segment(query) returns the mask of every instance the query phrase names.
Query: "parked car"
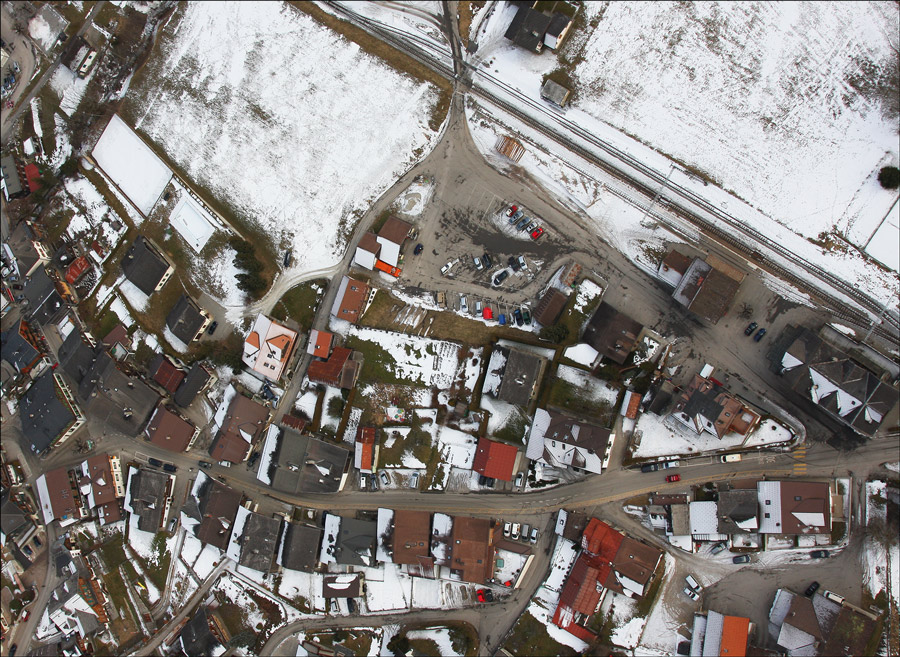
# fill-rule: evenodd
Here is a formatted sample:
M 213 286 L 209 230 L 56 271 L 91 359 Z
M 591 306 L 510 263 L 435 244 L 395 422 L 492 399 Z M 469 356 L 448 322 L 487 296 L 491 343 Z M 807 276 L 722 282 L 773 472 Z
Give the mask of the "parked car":
M 292 259 L 292 252 L 290 249 L 286 251 L 284 258 L 284 267 L 288 267 L 291 263 Z
M 535 240 L 539 239 L 544 233 L 544 231 L 543 227 L 537 227 L 536 229 L 531 232 L 531 237 L 534 241 Z
M 733 564 L 743 564 L 750 563 L 751 559 L 750 555 L 746 554 L 742 554 L 744 555 L 739 555 L 732 558 Z
M 177 467 L 173 464 L 169 463 L 167 463 L 163 465 L 163 470 L 170 473 L 173 473 L 177 471 Z
M 530 325 L 531 325 L 532 321 L 531 315 L 529 310 L 525 307 L 523 310 L 523 317 L 525 324 Z
M 249 458 L 247 464 L 249 468 L 252 468 L 260 457 L 260 452 L 257 451 L 252 453 Z
M 22 549 L 23 552 L 26 556 L 31 557 L 33 556 L 33 552 L 30 547 L 26 546 L 25 545 Z
M 504 524 L 503 533 L 504 537 L 510 537 L 512 524 L 509 522 L 505 522 Z
M 529 539 L 532 544 L 535 544 L 537 541 L 539 533 L 537 528 L 533 527 L 531 530 L 530 535 L 530 539 Z
M 486 603 L 485 589 L 477 589 L 476 591 L 476 595 L 478 602 L 482 603 Z
M 515 272 L 519 271 L 520 266 L 516 257 L 514 256 L 509 256 L 508 261 L 508 266 Z
M 702 590 L 697 580 L 690 574 L 685 577 L 685 580 L 691 590 L 699 593 Z
M 359 487 L 361 491 L 365 491 L 368 487 L 368 481 L 366 473 L 360 473 L 359 480 Z
M 410 482 L 410 488 L 414 489 L 418 487 L 419 474 L 418 472 L 414 472 L 411 477 Z
M 511 224 L 515 224 L 523 217 L 524 213 L 520 208 L 510 217 L 509 222 Z
M 494 276 L 493 283 L 495 287 L 501 285 L 504 280 L 509 276 L 509 272 L 507 270 L 503 270 Z
M 525 229 L 525 230 L 530 233 L 538 226 L 537 221 L 531 220 L 533 221 L 529 222 Z
M 674 475 L 670 475 L 666 476 L 666 482 L 671 483 L 677 482 L 681 480 L 681 476 L 678 474 L 672 474 Z
M 460 311 L 464 313 L 468 313 L 469 311 L 466 295 L 460 295 Z
M 483 305 L 481 300 L 477 300 L 476 302 L 475 313 L 476 315 L 480 315 L 482 313 L 483 309 Z
M 517 307 L 514 311 L 513 316 L 515 320 L 517 326 L 522 326 L 524 323 L 524 321 L 521 310 Z
M 20 621 L 23 622 L 27 621 L 30 615 L 30 611 L 26 609 L 22 612 L 20 617 Z
M 737 462 L 741 462 L 742 458 L 741 454 L 727 454 L 720 457 L 720 461 L 724 463 Z
M 217 463 L 222 467 L 229 468 L 232 466 L 231 462 L 226 460 L 222 460 Z
M 218 325 L 218 321 L 213 321 L 209 326 L 206 332 L 210 335 L 214 334 L 216 330 Z
M 689 588 L 685 587 L 683 591 L 685 595 L 695 602 L 699 600 L 699 594 L 695 591 L 694 591 Z
M 758 342 L 763 338 L 767 331 L 765 328 L 760 328 L 757 332 L 754 337 L 754 341 Z
M 442 266 L 440 271 L 441 275 L 444 275 L 450 270 L 454 263 L 453 261 L 449 261 L 446 265 Z
M 498 321 L 499 325 L 503 326 L 506 325 L 506 315 L 502 313 L 498 316 Z
M 177 522 L 177 517 L 173 517 L 170 521 L 168 526 L 168 530 L 170 533 L 174 533 Z
M 484 269 L 484 265 L 483 265 L 480 257 L 474 255 L 473 260 L 474 265 L 478 271 L 480 271 Z
M 514 540 L 518 540 L 520 536 L 520 530 L 521 526 L 520 523 L 514 523 L 512 527 L 511 538 Z
M 720 541 L 713 545 L 711 550 L 711 554 L 715 555 L 720 553 L 725 550 L 727 546 L 725 542 Z
M 522 232 L 531 220 L 529 217 L 523 217 L 518 223 L 516 226 L 516 230 L 521 232 L 521 230 Z
M 831 555 L 828 550 L 815 550 L 810 553 L 810 557 L 814 559 L 827 558 Z
M 199 465 L 201 468 L 208 469 L 212 466 L 212 463 L 207 461 L 199 461 Z
M 36 535 L 33 539 L 33 544 L 34 542 L 35 547 L 39 548 L 42 546 L 42 542 Z
M 516 476 L 514 484 L 515 488 L 520 488 L 523 486 L 525 474 L 524 472 L 521 472 Z
M 655 463 L 651 463 L 649 464 L 645 464 L 641 466 L 641 472 L 645 473 L 654 472 L 658 471 L 659 465 Z
M 662 463 L 662 467 L 665 469 L 676 468 L 680 467 L 680 461 L 678 460 L 673 460 Z
M 379 473 L 379 476 L 382 484 L 386 486 L 390 483 L 389 479 L 387 475 L 384 471 L 383 471 Z
M 518 264 L 520 269 L 527 269 L 526 261 L 524 257 L 525 256 L 519 256 L 517 259 Z
M 516 213 L 518 209 L 517 205 L 511 205 L 506 211 L 505 213 L 507 217 L 511 217 L 512 216 Z
M 420 255 L 422 252 L 424 248 L 423 244 L 419 243 L 420 244 L 417 244 L 414 250 L 414 255 Z
M 156 467 L 160 467 L 164 464 L 159 460 L 152 457 L 148 459 L 150 465 Z
M 812 597 L 815 593 L 820 587 L 820 582 L 814 581 L 807 587 L 804 593 L 806 597 Z
M 493 265 L 492 259 L 490 255 L 486 252 L 485 252 L 482 257 L 482 261 L 484 265 L 487 269 L 490 269 Z
M 746 336 L 748 336 L 752 335 L 755 330 L 757 329 L 758 325 L 759 324 L 755 322 L 751 322 L 744 331 Z
M 14 644 L 11 645 L 9 649 L 9 653 L 10 657 L 15 657 L 18 645 L 14 643 Z

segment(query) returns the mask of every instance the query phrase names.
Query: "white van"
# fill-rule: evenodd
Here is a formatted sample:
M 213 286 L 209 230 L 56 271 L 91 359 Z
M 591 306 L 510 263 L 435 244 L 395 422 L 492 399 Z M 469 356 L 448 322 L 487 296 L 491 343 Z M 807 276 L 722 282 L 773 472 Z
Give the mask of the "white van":
M 514 523 L 512 527 L 511 538 L 514 540 L 518 540 L 518 539 L 520 535 L 520 523 Z
M 739 462 L 742 460 L 742 456 L 739 454 L 725 454 L 720 457 L 720 461 L 723 463 Z

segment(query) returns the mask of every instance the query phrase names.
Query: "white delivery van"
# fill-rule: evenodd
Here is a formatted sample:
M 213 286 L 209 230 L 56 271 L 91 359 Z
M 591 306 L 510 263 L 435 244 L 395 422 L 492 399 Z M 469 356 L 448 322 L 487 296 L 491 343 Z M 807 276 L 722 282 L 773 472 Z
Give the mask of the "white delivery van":
M 727 454 L 721 456 L 720 459 L 723 463 L 739 462 L 742 460 L 742 456 L 739 454 Z

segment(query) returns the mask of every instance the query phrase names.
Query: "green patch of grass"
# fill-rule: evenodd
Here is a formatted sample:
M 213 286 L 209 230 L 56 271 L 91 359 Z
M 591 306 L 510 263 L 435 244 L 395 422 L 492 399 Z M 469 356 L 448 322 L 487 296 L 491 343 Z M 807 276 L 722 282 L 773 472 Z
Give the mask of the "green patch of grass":
M 125 611 L 126 615 L 122 620 L 127 624 L 129 623 L 136 629 L 134 622 L 136 617 L 127 593 L 126 586 L 121 577 L 117 569 L 111 570 L 103 577 L 106 590 L 110 598 L 117 610 Z
M 443 657 L 437 644 L 434 640 L 426 638 L 418 638 L 416 639 L 409 639 L 409 644 L 416 655 L 421 655 L 425 657 Z
M 110 571 L 116 570 L 120 564 L 126 561 L 127 559 L 123 545 L 124 543 L 124 536 L 120 531 L 112 538 L 104 543 L 100 547 L 100 551 L 107 566 Z
M 328 283 L 328 279 L 317 279 L 303 283 L 292 288 L 277 302 L 270 313 L 273 318 L 282 321 L 289 319 L 296 321 L 302 332 L 309 332 L 321 298 Z
M 357 631 L 347 631 L 348 636 L 339 643 L 352 651 L 356 655 L 365 655 L 369 654 L 373 638 L 372 633 L 365 631 L 361 632 Z
M 222 596 L 221 604 L 216 611 L 229 632 L 233 637 L 249 627 L 247 624 L 247 614 L 241 607 L 230 601 L 224 598 L 223 592 L 217 592 L 217 597 Z
M 377 343 L 361 339 L 356 336 L 349 336 L 345 342 L 345 346 L 363 354 L 364 361 L 360 371 L 360 380 L 368 382 L 396 384 L 412 382 L 399 378 L 394 374 L 395 360 L 390 354 Z
M 393 444 L 389 448 L 382 445 L 380 450 L 379 461 L 381 465 L 401 466 L 402 462 L 402 456 L 408 450 L 419 460 L 427 464 L 432 458 L 436 449 L 433 445 L 429 433 L 414 427 L 410 431 L 405 438 L 399 436 L 395 437 Z M 384 441 L 390 440 L 391 435 L 391 427 L 386 427 L 383 431 Z
M 511 635 L 504 644 L 504 649 L 513 655 L 520 657 L 554 655 L 562 657 L 573 657 L 578 654 L 571 648 L 557 642 L 551 638 L 545 626 L 532 615 L 526 611 L 518 620 Z

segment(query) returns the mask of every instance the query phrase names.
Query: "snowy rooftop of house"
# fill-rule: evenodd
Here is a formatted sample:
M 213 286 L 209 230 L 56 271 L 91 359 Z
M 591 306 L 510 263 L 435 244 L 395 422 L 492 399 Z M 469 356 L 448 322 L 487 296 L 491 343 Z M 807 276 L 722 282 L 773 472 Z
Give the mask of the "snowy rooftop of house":
M 199 254 L 216 230 L 215 221 L 207 210 L 194 199 L 184 190 L 181 198 L 169 216 L 169 223 L 181 236 L 194 252 Z

